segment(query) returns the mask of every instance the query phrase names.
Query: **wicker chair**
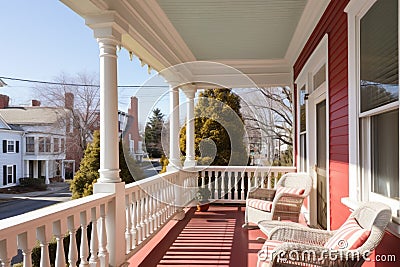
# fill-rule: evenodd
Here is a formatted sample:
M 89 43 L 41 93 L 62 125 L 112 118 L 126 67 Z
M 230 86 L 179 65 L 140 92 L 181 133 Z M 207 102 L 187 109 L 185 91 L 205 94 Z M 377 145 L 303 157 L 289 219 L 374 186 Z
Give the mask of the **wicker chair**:
M 269 238 L 265 243 L 262 250 L 259 251 L 258 267 L 277 266 L 361 266 L 371 253 L 381 241 L 388 223 L 391 219 L 391 210 L 387 205 L 380 203 L 370 202 L 362 205 L 352 213 L 342 227 L 335 231 L 328 231 L 308 228 L 301 226 L 297 227 L 293 226 L 279 226 L 271 230 Z M 359 230 L 355 231 L 348 227 L 353 220 Z M 355 243 L 346 242 L 352 239 Z M 334 248 L 329 244 L 337 244 Z M 361 234 L 360 235 L 360 231 L 365 231 Z
M 249 223 L 259 224 L 257 223 L 263 220 L 288 220 L 298 222 L 302 204 L 304 200 L 309 194 L 312 187 L 312 179 L 308 173 L 287 173 L 280 178 L 276 186 L 276 189 L 258 188 L 252 188 L 248 193 L 246 201 L 245 220 L 245 224 L 243 224 L 243 228 L 249 227 Z

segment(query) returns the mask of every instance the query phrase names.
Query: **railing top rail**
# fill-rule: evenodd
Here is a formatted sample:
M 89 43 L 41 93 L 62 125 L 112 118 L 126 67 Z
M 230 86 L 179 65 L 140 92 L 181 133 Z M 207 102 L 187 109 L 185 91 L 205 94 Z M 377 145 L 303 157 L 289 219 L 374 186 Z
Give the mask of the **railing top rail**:
M 199 171 L 203 170 L 205 171 L 209 170 L 228 171 L 268 171 L 268 170 L 273 171 L 283 171 L 281 172 L 288 171 L 295 171 L 297 167 L 293 166 L 196 166 L 195 169 Z
M 21 230 L 27 230 L 29 225 L 33 223 L 37 226 L 43 225 L 47 223 L 56 221 L 61 219 L 66 218 L 72 215 L 77 214 L 92 207 L 103 204 L 110 200 L 114 197 L 114 193 L 98 193 L 93 195 L 61 203 L 15 216 L 1 220 L 0 221 L 0 237 L 5 235 L 10 232 L 21 232 Z
M 126 185 L 125 188 L 127 191 L 127 193 L 134 190 L 139 187 L 145 186 L 149 186 L 156 183 L 160 181 L 160 179 L 165 179 L 170 176 L 177 175 L 179 174 L 179 171 L 174 171 L 170 172 L 159 174 L 146 178 L 142 180 L 131 183 Z

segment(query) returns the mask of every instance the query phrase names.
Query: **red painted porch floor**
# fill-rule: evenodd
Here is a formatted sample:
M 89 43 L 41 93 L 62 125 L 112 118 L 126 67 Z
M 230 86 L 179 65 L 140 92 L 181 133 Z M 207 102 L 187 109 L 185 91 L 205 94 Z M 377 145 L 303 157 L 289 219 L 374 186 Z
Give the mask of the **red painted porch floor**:
M 257 241 L 257 237 L 266 237 L 259 229 L 246 230 L 241 227 L 244 222 L 244 207 L 220 205 L 212 205 L 207 212 L 195 212 L 193 208 L 186 211 L 185 219 L 181 221 L 176 221 L 172 220 L 129 260 L 129 266 L 151 267 L 154 266 L 164 267 L 185 266 L 193 266 L 197 267 L 206 266 L 234 267 L 257 266 L 257 252 L 261 249 L 263 242 Z

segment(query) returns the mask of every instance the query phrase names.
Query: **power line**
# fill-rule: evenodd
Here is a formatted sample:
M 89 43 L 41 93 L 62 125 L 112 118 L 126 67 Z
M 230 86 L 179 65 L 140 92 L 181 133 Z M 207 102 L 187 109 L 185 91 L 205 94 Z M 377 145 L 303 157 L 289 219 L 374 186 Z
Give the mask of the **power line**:
M 99 85 L 89 84 L 68 83 L 58 82 L 43 81 L 37 80 L 24 79 L 18 78 L 8 77 L 4 77 L 0 76 L 0 79 L 8 80 L 25 82 L 34 83 L 44 84 L 55 85 L 62 85 L 73 86 L 92 87 L 100 87 Z M 166 85 L 153 85 L 155 86 L 147 85 L 119 85 L 118 88 L 167 88 L 170 86 Z

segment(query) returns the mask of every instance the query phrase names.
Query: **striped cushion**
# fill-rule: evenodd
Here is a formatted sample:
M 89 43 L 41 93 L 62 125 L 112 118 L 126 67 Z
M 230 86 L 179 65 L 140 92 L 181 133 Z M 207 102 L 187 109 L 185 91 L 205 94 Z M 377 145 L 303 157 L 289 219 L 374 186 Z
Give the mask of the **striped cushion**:
M 362 228 L 354 218 L 349 218 L 335 233 L 327 242 L 324 246 L 325 248 L 334 249 L 357 249 L 366 241 L 370 234 L 370 230 Z
M 259 199 L 251 199 L 251 198 L 246 200 L 246 205 L 249 207 L 255 208 L 256 209 L 270 212 L 272 208 L 272 203 L 273 202 Z
M 283 193 L 288 193 L 292 194 L 301 195 L 304 193 L 305 189 L 299 188 L 292 188 L 288 187 L 278 186 L 277 191 L 276 189 L 276 194 Z
M 275 248 L 280 245 L 284 243 L 283 241 L 273 240 L 267 240 L 264 244 L 262 248 L 258 253 L 258 258 L 257 267 L 265 267 L 269 266 L 270 261 L 272 258 Z

